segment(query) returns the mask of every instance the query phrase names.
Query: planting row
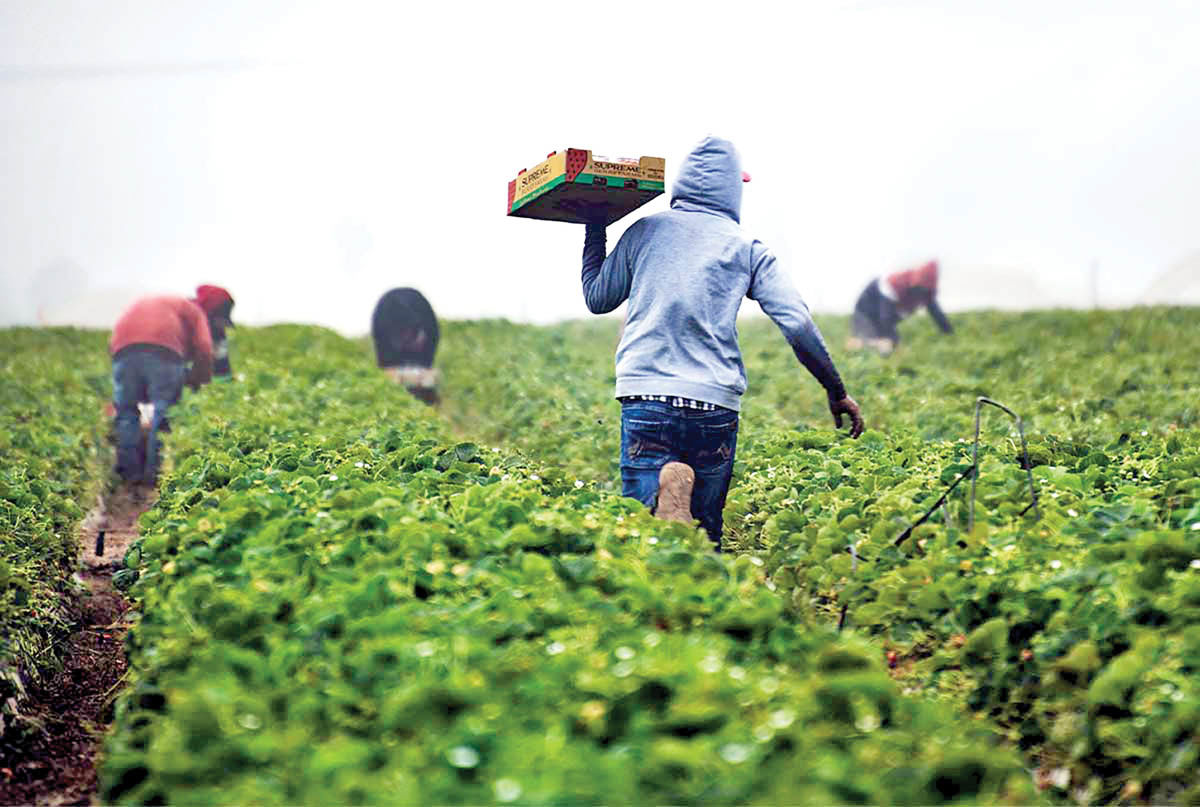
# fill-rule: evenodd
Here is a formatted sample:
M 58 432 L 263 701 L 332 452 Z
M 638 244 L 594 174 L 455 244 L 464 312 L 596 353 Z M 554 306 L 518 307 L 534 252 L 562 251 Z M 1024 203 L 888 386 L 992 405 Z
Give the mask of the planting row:
M 20 329 L 0 330 L 0 738 L 21 727 L 22 704 L 28 683 L 56 668 L 60 640 L 69 632 L 69 618 L 64 608 L 64 594 L 73 591 L 77 557 L 77 527 L 84 513 L 79 503 L 90 501 L 103 483 L 111 453 L 106 442 L 101 405 L 110 388 L 103 334 L 66 329 Z
M 1200 648 L 1200 445 L 1189 431 L 1178 437 L 1140 436 L 1108 454 L 1038 438 L 1032 447 L 1038 511 L 1023 514 L 1031 498 L 1016 439 L 992 446 L 980 466 L 974 529 L 969 531 L 969 484 L 961 484 L 949 503 L 902 541 L 907 529 L 970 465 L 970 446 L 960 443 L 931 448 L 898 434 L 869 436 L 853 449 L 819 433 L 780 434 L 763 445 L 777 450 L 769 458 L 751 458 L 728 514 L 755 545 L 777 587 L 790 593 L 795 610 L 883 638 L 896 654 L 907 684 L 939 696 L 953 688 L 965 695 L 964 707 L 998 721 L 1017 745 L 1055 771 L 1058 785 L 1094 801 L 1143 792 L 1155 802 L 1174 798 L 1182 789 L 1197 793 Z

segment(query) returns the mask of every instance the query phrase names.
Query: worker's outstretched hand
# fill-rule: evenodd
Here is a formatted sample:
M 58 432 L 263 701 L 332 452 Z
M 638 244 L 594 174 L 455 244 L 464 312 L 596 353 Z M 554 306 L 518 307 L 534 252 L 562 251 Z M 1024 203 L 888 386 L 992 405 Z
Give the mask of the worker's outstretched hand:
M 830 400 L 830 410 L 833 415 L 836 428 L 842 428 L 843 415 L 848 415 L 850 419 L 850 436 L 857 439 L 863 432 L 865 427 L 858 405 L 853 398 L 847 395 L 839 400 Z

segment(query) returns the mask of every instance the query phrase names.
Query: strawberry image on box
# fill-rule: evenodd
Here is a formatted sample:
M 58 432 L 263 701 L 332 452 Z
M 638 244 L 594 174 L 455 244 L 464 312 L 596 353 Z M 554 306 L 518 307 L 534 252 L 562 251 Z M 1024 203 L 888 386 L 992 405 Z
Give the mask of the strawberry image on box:
M 656 157 L 612 158 L 595 155 L 589 150 L 572 148 L 551 153 L 547 159 L 530 169 L 521 171 L 508 185 L 506 214 L 511 216 L 577 223 L 586 223 L 589 217 L 601 219 L 609 225 L 664 192 L 665 159 Z

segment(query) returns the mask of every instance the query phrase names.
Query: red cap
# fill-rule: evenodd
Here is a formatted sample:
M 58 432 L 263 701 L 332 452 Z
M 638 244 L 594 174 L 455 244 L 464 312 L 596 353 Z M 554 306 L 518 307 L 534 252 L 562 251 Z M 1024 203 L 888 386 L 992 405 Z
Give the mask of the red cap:
M 226 304 L 233 305 L 233 299 L 230 293 L 222 287 L 211 285 L 201 285 L 197 287 L 195 301 L 208 315 L 217 311 Z
M 751 175 L 743 170 L 741 173 L 741 178 L 743 183 L 747 183 L 751 181 Z
M 923 287 L 932 291 L 936 291 L 938 283 L 938 265 L 936 261 L 930 261 L 918 269 L 916 273 L 916 280 L 915 285 Z

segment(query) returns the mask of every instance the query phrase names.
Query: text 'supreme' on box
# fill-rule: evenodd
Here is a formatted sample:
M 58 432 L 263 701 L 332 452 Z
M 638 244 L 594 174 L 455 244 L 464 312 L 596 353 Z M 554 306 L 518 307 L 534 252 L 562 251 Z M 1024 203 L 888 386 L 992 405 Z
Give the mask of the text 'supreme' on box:
M 656 157 L 612 158 L 595 155 L 589 150 L 572 148 L 550 154 L 547 159 L 530 169 L 521 171 L 516 178 L 508 183 L 507 215 L 512 216 L 579 223 L 585 223 L 589 217 L 596 217 L 609 225 L 664 192 L 665 159 Z

